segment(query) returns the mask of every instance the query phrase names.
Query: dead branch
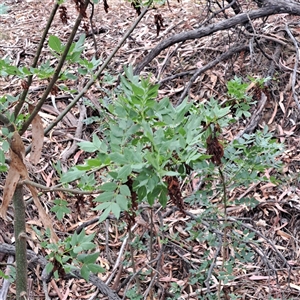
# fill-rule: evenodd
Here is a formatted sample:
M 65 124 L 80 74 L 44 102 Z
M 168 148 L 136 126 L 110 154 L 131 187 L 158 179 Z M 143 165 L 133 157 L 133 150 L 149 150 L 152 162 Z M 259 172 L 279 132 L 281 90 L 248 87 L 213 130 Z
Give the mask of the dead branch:
M 236 140 L 238 139 L 246 133 L 249 134 L 253 133 L 256 127 L 257 127 L 262 115 L 262 112 L 265 106 L 267 99 L 267 98 L 266 94 L 262 92 L 260 101 L 256 110 L 252 115 L 250 120 L 247 126 L 242 130 L 238 133 L 234 140 Z
M 198 39 L 212 34 L 219 31 L 229 29 L 235 26 L 243 24 L 251 20 L 264 17 L 270 16 L 270 15 L 287 13 L 295 15 L 300 15 L 300 4 L 292 0 L 288 1 L 280 0 L 269 0 L 265 2 L 265 6 L 253 11 L 248 12 L 237 15 L 229 19 L 224 20 L 215 24 L 212 24 L 207 26 L 203 26 L 197 29 L 184 32 L 174 35 L 163 41 L 153 48 L 147 56 L 136 67 L 133 74 L 137 75 L 157 56 L 165 49 L 177 43 L 182 42 L 188 40 Z
M 203 73 L 209 69 L 210 69 L 222 61 L 225 60 L 229 58 L 236 53 L 249 49 L 249 45 L 239 45 L 230 49 L 221 55 L 219 56 L 214 60 L 210 62 L 201 68 L 197 69 L 189 81 L 182 93 L 180 97 L 180 98 L 176 104 L 176 106 L 180 105 L 189 91 L 191 86 L 196 79 L 198 77 Z
M 285 29 L 291 39 L 292 40 L 296 50 L 296 59 L 292 76 L 292 86 L 293 96 L 295 101 L 297 105 L 298 110 L 300 113 L 300 104 L 298 98 L 298 93 L 297 93 L 295 88 L 296 82 L 297 71 L 299 63 L 299 51 L 298 42 L 293 35 L 289 29 L 287 23 Z
M 78 148 L 78 144 L 76 140 L 76 139 L 80 139 L 82 135 L 84 120 L 86 117 L 86 109 L 85 105 L 77 105 L 79 106 L 80 114 L 78 121 L 78 123 L 75 134 L 75 138 L 71 147 L 65 152 L 63 154 L 61 158 L 62 162 L 66 162 L 71 155 L 73 155 Z

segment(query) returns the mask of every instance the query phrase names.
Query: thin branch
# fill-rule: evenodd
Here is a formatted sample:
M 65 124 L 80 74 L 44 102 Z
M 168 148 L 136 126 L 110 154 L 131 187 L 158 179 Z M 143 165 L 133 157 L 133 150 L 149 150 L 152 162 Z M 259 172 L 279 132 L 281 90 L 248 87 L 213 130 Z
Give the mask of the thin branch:
M 165 82 L 174 80 L 174 79 L 188 75 L 192 75 L 199 69 L 191 69 L 191 70 L 178 73 L 175 74 L 165 78 L 157 82 L 156 83 L 160 85 L 164 84 Z
M 122 260 L 122 256 L 125 248 L 128 242 L 129 235 L 128 232 L 122 243 L 122 245 L 119 251 L 117 259 L 111 272 L 111 274 L 108 279 L 107 279 L 105 283 L 108 285 L 111 281 L 119 266 L 119 265 Z M 138 224 L 136 223 L 130 230 L 131 232 L 134 231 Z
M 116 53 L 120 48 L 129 36 L 137 26 L 149 9 L 149 7 L 145 7 L 142 11 L 140 15 L 137 19 L 128 30 L 123 37 L 119 42 L 110 55 L 109 55 L 100 68 L 93 77 L 89 81 L 85 86 L 74 99 L 56 119 L 56 120 L 45 129 L 44 134 L 46 135 L 52 128 L 56 126 L 56 124 L 60 122 L 61 120 L 71 109 L 79 100 L 89 89 L 95 82 L 97 79 L 102 73 Z
M 82 134 L 83 127 L 84 123 L 84 119 L 86 118 L 86 107 L 83 103 L 83 105 L 77 105 L 79 106 L 80 114 L 79 118 L 77 122 L 77 125 L 74 137 L 76 137 L 75 138 L 72 145 L 67 151 L 62 154 L 61 159 L 63 161 L 67 161 L 68 158 L 76 151 L 78 147 L 78 143 L 77 140 L 81 138 Z
M 97 44 L 95 36 L 95 32 L 93 24 L 94 8 L 94 4 L 91 0 L 90 3 L 90 4 L 92 8 L 91 14 L 89 19 L 90 21 L 92 36 L 94 44 L 95 52 L 95 58 L 97 59 L 99 58 Z
M 181 95 L 179 100 L 177 101 L 176 106 L 180 105 L 181 104 L 188 93 L 192 85 L 196 79 L 198 77 L 203 73 L 208 70 L 210 69 L 222 61 L 227 59 L 229 58 L 236 53 L 240 52 L 244 50 L 248 50 L 249 49 L 249 45 L 240 45 L 230 49 L 216 58 L 216 59 L 210 62 L 204 66 L 196 70 L 186 86 L 185 87 Z
M 16 130 L 14 124 L 10 122 L 10 121 L 4 114 L 0 113 L 0 121 L 4 126 L 8 128 L 9 132 L 14 132 Z
M 297 106 L 299 113 L 300 111 L 300 105 L 297 94 L 295 87 L 296 83 L 297 72 L 299 63 L 299 49 L 297 40 L 295 38 L 289 29 L 287 24 L 286 23 L 285 29 L 289 36 L 291 38 L 296 49 L 296 59 L 293 71 L 292 78 L 292 86 L 293 96 Z
M 42 190 L 45 192 L 59 192 L 57 191 L 63 192 L 75 194 L 89 195 L 94 194 L 98 194 L 103 192 L 101 191 L 84 191 L 76 189 L 70 188 L 65 188 L 47 187 L 45 186 L 26 179 L 27 180 L 24 180 L 20 181 L 20 184 L 24 184 L 33 186 Z
M 44 45 L 45 40 L 53 20 L 59 6 L 57 2 L 55 2 L 54 6 L 51 12 L 41 38 L 32 64 L 32 68 L 36 67 L 42 50 Z M 17 105 L 15 107 L 14 112 L 13 114 L 15 119 L 16 119 L 23 106 L 24 103 L 30 86 L 31 86 L 33 75 L 29 75 L 27 79 L 26 87 L 23 91 L 21 95 Z
M 261 98 L 259 102 L 258 106 L 255 112 L 253 112 L 250 120 L 246 127 L 238 133 L 234 139 L 235 140 L 239 139 L 242 136 L 246 133 L 249 134 L 253 133 L 253 132 L 258 125 L 259 120 L 260 121 L 262 114 L 264 108 L 267 100 L 267 97 L 265 93 L 261 92 Z
M 278 250 L 273 242 L 258 231 L 249 225 L 239 221 L 236 219 L 228 216 L 227 220 L 236 223 L 243 227 L 248 229 L 256 234 L 266 241 L 272 248 L 275 253 L 280 257 L 288 269 L 291 270 L 291 267 L 283 255 Z M 189 216 L 194 220 L 197 222 L 199 222 L 209 229 L 211 231 L 215 233 L 223 236 L 225 234 L 218 230 L 219 229 L 212 228 L 212 226 L 207 222 L 203 219 L 200 220 L 200 218 L 193 214 L 188 211 L 184 210 L 185 214 Z M 176 208 L 174 209 L 177 211 L 180 209 Z
M 210 284 L 209 286 L 211 275 L 212 277 L 212 272 L 214 268 L 216 265 L 217 258 L 221 251 L 221 250 L 223 243 L 222 236 L 220 235 L 218 235 L 219 243 L 218 241 L 218 246 L 215 252 L 213 259 L 211 263 L 208 272 L 207 270 L 207 275 L 205 280 L 204 282 L 207 288 L 207 293 L 210 293 Z
M 291 267 L 285 257 L 278 251 L 276 246 L 271 240 L 266 237 L 261 233 L 253 228 L 252 226 L 236 220 L 236 219 L 232 217 L 228 217 L 228 220 L 236 223 L 249 230 L 253 232 L 265 240 L 271 246 L 273 250 L 281 259 L 286 267 L 288 268 L 289 272 L 291 271 Z
M 29 117 L 23 124 L 21 129 L 20 130 L 20 135 L 22 135 L 27 129 L 36 115 L 40 110 L 42 106 L 46 100 L 54 85 L 59 77 L 61 71 L 64 64 L 70 48 L 78 28 L 83 18 L 83 16 L 81 12 L 80 12 L 74 25 L 73 28 L 61 57 L 59 61 L 53 76 L 45 91 L 40 100 L 37 104 L 31 115 Z M 83 8 L 84 12 L 87 7 L 90 0 L 85 0 Z
M 0 300 L 2 300 L 7 299 L 7 295 L 8 293 L 9 287 L 11 283 L 9 279 L 5 279 L 5 277 L 2 282 L 2 286 L 0 290 Z M 14 257 L 10 255 L 7 260 L 5 275 L 9 276 L 11 272 L 11 268 L 8 266 L 15 266 L 15 264 L 13 264 L 14 258 Z

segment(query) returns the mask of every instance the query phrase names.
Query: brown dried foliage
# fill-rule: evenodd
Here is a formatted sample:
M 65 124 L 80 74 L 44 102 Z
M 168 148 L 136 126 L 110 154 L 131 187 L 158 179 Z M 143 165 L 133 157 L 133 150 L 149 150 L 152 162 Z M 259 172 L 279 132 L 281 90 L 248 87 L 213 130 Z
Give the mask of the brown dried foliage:
M 28 88 L 28 83 L 24 80 L 21 81 L 21 86 L 23 90 L 28 90 L 29 86 Z
M 3 200 L 2 204 L 0 208 L 0 216 L 5 220 L 8 207 L 11 201 L 17 184 L 20 178 L 23 179 L 29 179 L 29 175 L 26 167 L 24 163 L 25 151 L 25 147 L 21 138 L 17 131 L 15 131 L 11 139 L 10 148 L 10 155 L 11 161 L 8 175 L 5 184 L 3 195 Z M 53 228 L 52 222 L 50 218 L 47 214 L 40 202 L 36 188 L 28 184 L 27 186 L 31 193 L 35 204 L 38 209 L 39 215 L 41 220 L 45 227 L 50 229 L 51 234 L 51 238 L 53 242 L 57 242 L 58 238 Z
M 51 90 L 51 94 L 57 96 L 59 91 L 58 87 L 56 86 L 58 85 L 54 85 Z
M 77 11 L 85 18 L 87 17 L 85 4 L 83 3 L 86 1 L 82 0 L 73 0 L 75 4 L 76 8 Z
M 155 14 L 154 17 L 154 22 L 156 26 L 157 31 L 157 35 L 158 37 L 161 29 L 161 27 L 165 26 L 163 24 L 163 22 L 164 20 L 161 14 Z
M 90 22 L 86 21 L 84 22 L 83 23 L 83 28 L 85 31 L 87 35 L 89 31 L 89 23 Z
M 6 219 L 6 215 L 8 207 L 11 201 L 15 191 L 18 182 L 20 178 L 25 179 L 29 176 L 25 165 L 23 161 L 25 154 L 25 148 L 22 140 L 20 136 L 16 130 L 11 139 L 9 152 L 11 161 L 3 192 L 3 200 L 2 204 L 0 208 L 0 216 L 4 219 Z
M 20 174 L 17 168 L 15 167 L 22 163 L 18 155 L 14 154 L 14 152 L 10 149 L 11 164 L 7 175 L 3 193 L 3 199 L 2 204 L 0 208 L 0 214 L 1 218 L 6 219 L 7 210 L 15 191 L 18 182 L 20 178 Z
M 125 218 L 126 223 L 127 221 L 128 226 L 127 230 L 131 230 L 130 229 L 133 225 L 135 222 L 136 212 L 138 208 L 137 195 L 135 191 L 133 191 L 133 182 L 131 178 L 130 177 L 126 183 L 125 183 L 128 187 L 131 193 L 131 205 L 129 209 L 129 210 L 124 212 Z
M 184 206 L 183 199 L 180 187 L 180 183 L 177 177 L 173 176 L 167 176 L 165 179 L 168 185 L 168 194 L 173 204 L 182 212 L 184 212 Z
M 218 139 L 215 134 L 210 134 L 206 141 L 207 145 L 207 152 L 210 156 L 211 154 L 211 160 L 214 164 L 218 166 L 221 165 L 221 160 L 224 154 L 223 146 L 220 143 Z
M 34 118 L 32 122 L 32 145 L 30 155 L 30 161 L 35 165 L 37 165 L 40 160 L 42 152 L 44 139 L 44 130 L 42 121 L 41 117 L 37 114 Z M 31 114 L 35 108 L 36 107 L 30 104 L 28 105 L 29 111 Z
M 68 18 L 67 9 L 65 6 L 61 5 L 59 8 L 59 12 L 60 18 L 63 24 L 67 24 L 68 22 L 69 16 Z

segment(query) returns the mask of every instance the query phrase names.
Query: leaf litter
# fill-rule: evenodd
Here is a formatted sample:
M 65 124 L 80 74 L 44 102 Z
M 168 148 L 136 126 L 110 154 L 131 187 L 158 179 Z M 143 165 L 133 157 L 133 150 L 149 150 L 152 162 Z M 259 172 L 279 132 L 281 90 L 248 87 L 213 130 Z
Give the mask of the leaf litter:
M 249 188 L 236 190 L 231 194 L 232 198 L 250 196 L 260 202 L 255 208 L 250 209 L 242 205 L 227 207 L 229 216 L 236 219 L 241 218 L 270 241 L 291 266 L 291 273 L 267 241 L 256 235 L 265 254 L 259 255 L 250 263 L 242 265 L 233 272 L 234 278 L 221 287 L 245 298 L 265 299 L 270 295 L 280 298 L 283 289 L 290 299 L 299 295 L 300 285 L 299 260 L 300 253 L 299 244 L 299 184 L 297 178 L 300 160 L 298 152 L 299 144 L 298 113 L 291 95 L 291 72 L 294 62 L 295 54 L 287 39 L 279 36 L 278 29 L 289 16 L 272 16 L 266 22 L 262 33 L 287 45 L 278 64 L 284 71 L 278 75 L 278 89 L 280 94 L 274 96 L 276 101 L 269 99 L 259 123 L 260 128 L 267 123 L 271 132 L 285 143 L 286 149 L 281 158 L 284 163 L 283 173 L 291 179 L 286 186 L 254 184 Z M 145 206 L 133 232 L 135 237 L 144 247 L 134 253 L 137 268 L 141 270 L 155 270 L 159 275 L 154 288 L 169 298 L 174 296 L 170 289 L 172 283 L 178 283 L 181 299 L 196 299 L 209 291 L 216 291 L 220 285 L 215 273 L 212 277 L 213 285 L 204 287 L 189 283 L 190 270 L 196 270 L 203 262 L 203 253 L 209 251 L 210 258 L 216 260 L 216 265 L 222 265 L 222 257 L 218 253 L 217 248 L 190 238 L 192 234 L 186 227 L 189 221 L 199 214 L 199 207 L 185 204 L 185 208 L 191 214 L 184 216 L 170 204 L 163 210 L 154 207 L 155 228 L 159 241 L 153 248 L 159 264 L 153 267 L 148 260 L 148 242 L 150 210 Z M 49 100 L 33 124 L 32 131 L 26 132 L 25 137 L 33 144 L 35 151 L 31 159 L 35 165 L 25 166 L 23 159 L 23 147 L 16 152 L 10 150 L 11 163 L 3 191 L 2 213 L 6 212 L 19 176 L 26 178 L 27 172 L 34 181 L 49 186 L 56 185 L 58 181 L 57 173 L 53 171 L 53 166 L 58 164 L 60 155 L 70 147 L 74 140 L 77 123 L 80 115 L 80 107 L 75 108 L 44 140 L 44 147 L 33 138 L 36 133 L 42 138 L 41 122 L 45 128 L 68 103 L 69 96 L 60 91 L 55 98 L 55 105 Z M 174 46 L 162 52 L 143 72 L 153 72 L 153 82 L 161 82 L 160 97 L 167 95 L 176 103 L 189 74 L 211 61 L 220 53 L 224 52 L 235 37 L 218 32 L 209 37 L 183 43 L 180 47 Z M 135 64 L 158 43 L 174 33 L 196 28 L 204 17 L 201 3 L 183 1 L 183 3 L 170 3 L 171 11 L 166 6 L 158 10 L 165 21 L 160 23 L 157 12 L 149 13 L 117 54 L 109 68 L 112 74 L 122 73 L 123 65 Z M 50 11 L 44 1 L 22 1 L 16 4 L 10 4 L 11 14 L 1 16 L 0 33 L 0 57 L 9 57 L 17 66 L 30 65 L 38 42 Z M 257 51 L 252 57 L 242 52 L 199 75 L 188 93 L 193 101 L 201 102 L 212 97 L 226 102 L 226 84 L 233 72 L 241 76 L 245 74 L 263 74 L 263 68 L 268 65 L 265 57 Z M 88 233 L 97 233 L 100 253 L 99 263 L 106 268 L 106 273 L 100 275 L 103 282 L 112 275 L 112 270 L 118 271 L 112 286 L 123 296 L 128 276 L 134 271 L 121 263 L 123 259 L 122 241 L 127 235 L 126 230 L 119 227 L 119 222 L 112 218 L 108 223 L 96 225 L 92 224 L 85 228 Z M 98 54 L 101 59 L 105 59 L 135 17 L 136 12 L 126 3 L 109 3 L 108 14 L 104 13 L 101 5 L 95 5 L 96 27 L 100 34 L 95 36 L 100 48 Z M 64 235 L 98 216 L 91 210 L 93 204 L 89 195 L 82 198 L 49 192 L 40 196 L 46 208 L 50 208 L 54 199 L 58 197 L 68 201 L 71 212 L 63 221 L 54 223 L 55 231 Z M 77 279 L 64 279 L 49 282 L 51 299 L 88 299 L 97 292 L 93 285 Z M 35 188 L 31 192 L 35 206 L 30 201 L 27 206 L 28 224 L 38 224 L 48 218 L 48 209 L 38 218 L 41 209 Z M 68 11 L 69 19 L 63 25 L 57 17 L 50 32 L 65 42 L 77 13 L 69 6 Z M 14 78 L 0 78 L 0 90 L 15 97 L 21 89 L 21 80 Z M 40 80 L 31 87 L 29 96 L 32 103 L 36 102 L 48 83 Z M 232 127 L 225 133 L 227 140 L 232 140 L 240 130 L 244 129 L 245 123 L 241 122 L 239 127 Z M 0 221 L 4 242 L 13 237 L 9 224 Z M 88 140 L 95 127 L 86 125 L 78 140 Z M 85 56 L 90 59 L 94 53 L 93 42 L 87 37 Z M 190 195 L 197 185 L 192 182 L 184 183 L 182 194 Z M 31 287 L 36 299 L 43 299 L 42 287 L 36 283 Z M 94 87 L 90 92 L 95 99 L 105 96 L 102 89 Z M 58 61 L 52 57 L 49 49 L 44 47 L 43 60 L 50 58 L 54 66 Z M 38 242 L 32 242 L 28 244 L 36 253 L 43 254 Z M 141 283 L 144 290 L 151 284 L 151 277 L 146 275 Z M 273 263 L 275 269 L 264 268 L 264 255 Z M 72 156 L 78 162 L 84 159 L 79 151 Z M 35 231 L 29 230 L 33 241 L 38 240 Z M 29 271 L 34 279 L 40 267 L 35 265 L 35 272 Z M 67 86 L 80 89 L 71 79 Z M 72 167 L 73 161 L 69 157 L 65 167 Z M 165 245 L 161 242 L 166 237 L 171 241 Z M 164 232 L 159 229 L 164 226 L 169 229 Z M 275 50 L 270 41 L 269 50 Z M 254 20 L 254 26 L 262 21 Z M 129 284 L 130 288 L 134 286 L 134 281 Z M 299 34 L 296 28 L 293 34 Z M 92 109 L 86 114 L 93 114 Z M 176 76 L 182 72 L 186 75 Z M 256 94 L 253 88 L 250 93 Z

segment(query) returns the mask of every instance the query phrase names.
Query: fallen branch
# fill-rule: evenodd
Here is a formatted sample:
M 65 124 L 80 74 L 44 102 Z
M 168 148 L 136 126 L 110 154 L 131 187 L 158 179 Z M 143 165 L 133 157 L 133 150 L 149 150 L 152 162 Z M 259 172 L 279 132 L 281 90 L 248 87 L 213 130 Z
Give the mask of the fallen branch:
M 79 106 L 80 114 L 75 134 L 75 138 L 72 145 L 67 151 L 63 153 L 61 159 L 63 162 L 67 161 L 70 156 L 73 155 L 78 148 L 78 144 L 76 140 L 76 139 L 80 139 L 82 135 L 83 126 L 85 117 L 86 117 L 86 109 L 85 105 L 77 105 Z
M 240 131 L 234 139 L 235 140 L 239 139 L 242 136 L 246 133 L 246 134 L 250 134 L 254 132 L 255 128 L 257 127 L 262 115 L 263 110 L 267 101 L 267 97 L 265 93 L 261 92 L 261 97 L 260 101 L 256 110 L 252 115 L 250 120 L 248 124 L 244 129 Z
M 224 20 L 215 24 L 212 24 L 207 26 L 203 26 L 197 29 L 189 31 L 176 34 L 163 41 L 150 51 L 150 52 L 136 67 L 133 74 L 137 75 L 157 56 L 165 49 L 177 43 L 182 42 L 188 40 L 198 39 L 212 34 L 219 31 L 229 29 L 235 26 L 243 24 L 251 20 L 259 18 L 265 17 L 276 14 L 281 14 L 286 13 L 296 15 L 300 15 L 300 4 L 292 0 L 288 1 L 280 0 L 269 0 L 265 2 L 265 6 L 255 10 L 237 15 L 229 19 Z
M 300 112 L 300 104 L 298 98 L 298 93 L 295 88 L 296 83 L 297 69 L 298 69 L 300 52 L 298 45 L 298 42 L 293 35 L 289 29 L 287 23 L 285 29 L 291 39 L 292 40 L 296 50 L 296 58 L 293 72 L 292 77 L 292 88 L 293 96 L 299 112 Z
M 227 59 L 229 58 L 236 53 L 249 49 L 249 45 L 240 45 L 238 46 L 230 49 L 221 55 L 219 56 L 214 60 L 210 62 L 204 66 L 196 70 L 195 72 L 184 89 L 181 95 L 179 100 L 177 101 L 176 106 L 180 105 L 183 101 L 185 97 L 188 93 L 193 82 L 203 73 L 209 69 L 210 69 L 222 61 Z

